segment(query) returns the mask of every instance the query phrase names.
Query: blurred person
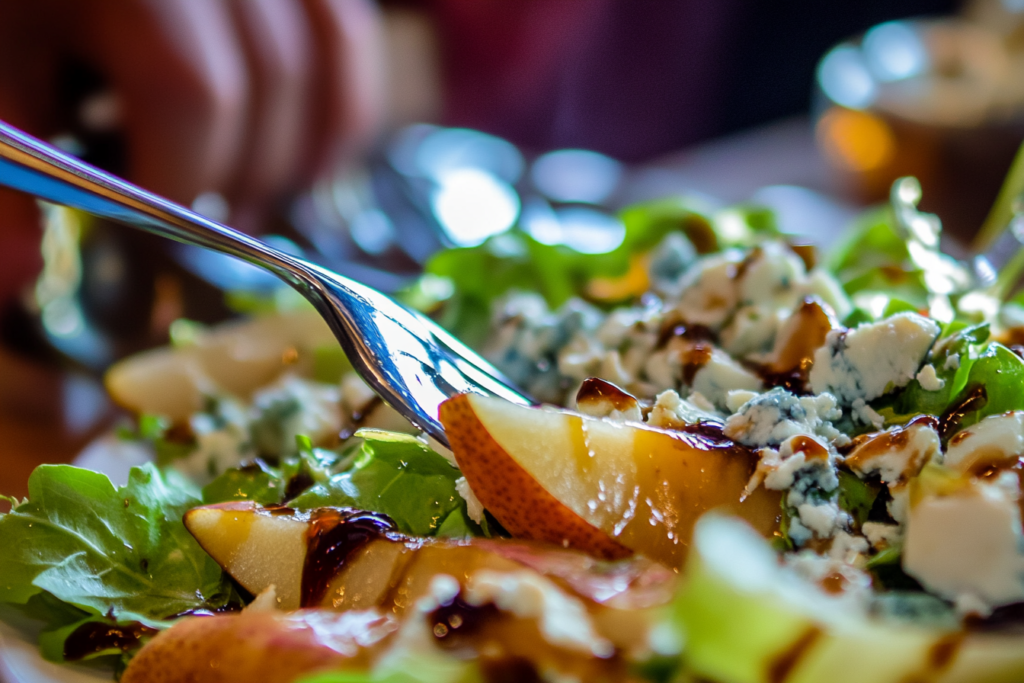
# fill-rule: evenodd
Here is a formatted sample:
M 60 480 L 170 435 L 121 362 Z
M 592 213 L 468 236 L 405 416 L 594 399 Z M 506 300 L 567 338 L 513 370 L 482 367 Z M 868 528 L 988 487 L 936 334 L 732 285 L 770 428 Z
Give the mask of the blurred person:
M 331 171 L 372 139 L 381 108 L 379 21 L 376 6 L 369 0 L 157 0 L 11 0 L 0 4 L 0 118 L 36 136 L 69 144 L 85 142 L 85 158 L 186 206 L 202 195 L 224 197 L 230 210 L 227 221 L 247 231 L 259 231 L 264 216 L 275 202 Z M 40 266 L 38 213 L 32 199 L 0 189 L 0 302 L 11 300 L 34 276 Z
M 90 140 L 86 158 L 185 205 L 204 193 L 219 192 L 230 206 L 229 224 L 257 232 L 268 208 L 357 152 L 383 119 L 385 79 L 379 10 L 370 0 L 13 0 L 0 4 L 0 118 L 44 138 L 71 132 Z M 438 61 L 441 123 L 479 128 L 535 150 L 569 146 L 594 149 L 628 161 L 647 159 L 724 133 L 808 110 L 815 62 L 834 42 L 888 19 L 953 11 L 955 0 L 796 0 L 785 4 L 735 0 L 379 0 L 386 11 L 411 11 L 421 17 L 433 36 L 423 53 L 404 57 L 414 76 L 392 74 L 391 91 L 415 91 L 426 70 L 417 62 Z M 38 221 L 32 201 L 0 191 L 0 301 L 9 299 L 38 270 Z

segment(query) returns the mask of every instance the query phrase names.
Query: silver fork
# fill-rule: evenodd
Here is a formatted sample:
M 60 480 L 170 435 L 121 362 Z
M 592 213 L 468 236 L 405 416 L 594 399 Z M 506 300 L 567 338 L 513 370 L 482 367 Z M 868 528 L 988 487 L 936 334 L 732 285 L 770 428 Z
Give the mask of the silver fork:
M 260 241 L 208 219 L 69 156 L 7 124 L 0 122 L 0 184 L 58 204 L 65 205 L 181 242 L 222 252 L 268 270 L 302 294 L 328 323 L 357 372 L 383 400 L 419 428 L 446 446 L 448 442 L 438 416 L 438 406 L 447 398 L 467 391 L 499 396 L 522 405 L 532 402 L 493 366 L 426 317 L 403 306 L 382 293 L 309 262 L 277 250 Z

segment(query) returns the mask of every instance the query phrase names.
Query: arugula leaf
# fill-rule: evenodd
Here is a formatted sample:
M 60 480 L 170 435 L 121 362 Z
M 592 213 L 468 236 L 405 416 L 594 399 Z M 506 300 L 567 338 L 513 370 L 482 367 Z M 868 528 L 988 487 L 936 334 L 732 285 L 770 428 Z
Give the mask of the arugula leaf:
M 656 654 L 643 661 L 631 666 L 631 671 L 637 678 L 654 683 L 669 683 L 680 679 L 679 675 L 683 665 L 682 655 L 668 655 Z
M 780 502 L 781 513 L 779 517 L 779 528 L 778 532 L 772 539 L 772 546 L 777 552 L 781 553 L 791 551 L 795 548 L 789 534 L 792 519 L 796 514 L 796 509 L 788 506 L 788 491 L 784 491 L 781 497 Z
M 918 591 L 923 592 L 923 587 L 918 582 L 903 571 L 901 562 L 902 554 L 902 545 L 895 545 L 883 549 L 868 560 L 866 567 L 872 575 L 876 583 L 887 591 L 899 590 Z
M 753 244 L 763 236 L 778 234 L 772 211 L 758 206 L 736 206 L 709 217 L 690 200 L 672 199 L 629 206 L 619 214 L 626 231 L 622 243 L 610 252 L 598 254 L 584 254 L 564 246 L 542 244 L 522 231 L 511 231 L 491 238 L 479 246 L 445 250 L 435 255 L 426 266 L 425 275 L 402 295 L 406 301 L 433 308 L 442 300 L 439 322 L 471 345 L 481 343 L 486 335 L 493 301 L 512 289 L 542 294 L 551 309 L 556 309 L 572 297 L 585 295 L 588 283 L 598 278 L 613 279 L 628 273 L 634 256 L 650 252 L 670 233 L 684 234 L 701 254 L 727 247 Z M 434 294 L 426 297 L 426 289 Z
M 263 505 L 282 503 L 284 495 L 286 482 L 279 471 L 267 465 L 261 460 L 256 460 L 254 463 L 227 470 L 202 489 L 202 498 L 204 503 L 209 504 L 237 500 L 250 500 Z
M 873 322 L 874 318 L 870 313 L 862 308 L 856 307 L 842 322 L 843 327 L 854 328 L 865 322 Z
M 853 517 L 857 524 L 861 525 L 866 522 L 877 497 L 880 492 L 880 487 L 862 480 L 852 473 L 841 469 L 838 473 L 838 504 L 841 509 L 847 512 Z
M 921 310 L 920 307 L 906 301 L 901 300 L 897 298 L 890 298 L 882 312 L 881 318 L 884 319 L 902 312 L 910 312 L 917 313 Z
M 690 201 L 680 198 L 672 198 L 634 204 L 623 209 L 620 215 L 634 250 L 650 249 L 657 245 L 665 236 L 673 232 L 681 232 L 694 246 L 698 253 L 703 254 L 715 252 L 723 248 L 718 232 L 711 220 Z
M 867 560 L 866 565 L 867 569 L 872 569 L 883 566 L 898 564 L 901 562 L 902 552 L 902 545 L 893 545 L 885 548 L 874 555 Z
M 164 474 L 151 465 L 131 469 L 127 486 L 117 489 L 105 475 L 66 465 L 42 465 L 29 476 L 29 500 L 0 518 L 0 577 L 0 601 L 22 605 L 44 592 L 90 615 L 108 615 L 116 619 L 131 619 L 156 627 L 167 617 L 201 607 L 230 593 L 231 587 L 220 568 L 198 545 L 180 521 L 184 512 L 200 503 L 197 491 L 182 479 Z
M 909 252 L 906 242 L 895 226 L 891 207 L 884 205 L 861 214 L 847 230 L 840 241 L 829 251 L 823 265 L 843 281 L 872 270 L 888 266 L 900 266 L 909 260 Z
M 56 662 L 85 661 L 108 657 L 120 657 L 138 649 L 159 630 L 132 620 L 119 620 L 101 616 L 91 615 L 77 621 L 44 630 L 40 633 L 38 642 L 42 656 L 47 660 Z
M 287 457 L 281 462 L 280 475 L 284 483 L 284 500 L 288 501 L 300 495 L 314 485 L 327 483 L 334 472 L 343 469 L 350 460 L 333 451 L 314 447 L 308 436 L 298 435 L 295 438 L 297 449 L 297 455 Z
M 837 277 L 847 293 L 852 296 L 860 292 L 882 295 L 900 302 L 894 306 L 908 306 L 918 309 L 928 306 L 928 293 L 923 274 L 911 261 L 907 243 L 896 227 L 891 206 L 882 206 L 861 215 L 847 231 L 844 237 L 826 256 L 824 266 Z
M 1024 393 L 1020 390 L 1024 382 L 1024 361 L 1008 348 L 996 342 L 991 342 L 980 355 L 975 358 L 969 369 L 969 374 L 963 382 L 963 389 L 950 404 L 955 406 L 964 402 L 977 387 L 984 387 L 985 400 L 976 403 L 961 415 L 956 425 L 957 430 L 968 427 L 986 417 L 1024 408 Z
M 915 378 L 906 387 L 896 394 L 883 397 L 871 404 L 886 420 L 886 424 L 903 424 L 919 414 L 939 416 L 945 412 L 954 399 L 959 397 L 969 380 L 970 372 L 978 357 L 970 351 L 986 341 L 990 331 L 987 323 L 969 326 L 955 322 L 949 324 L 929 355 L 928 361 L 936 370 L 937 377 L 944 383 L 938 391 L 925 390 Z M 955 365 L 947 365 L 948 360 L 955 355 L 959 358 Z
M 120 427 L 117 432 L 119 438 L 128 441 L 145 441 L 153 448 L 158 464 L 165 465 L 177 459 L 186 457 L 195 450 L 196 446 L 193 438 L 183 442 L 169 437 L 173 426 L 171 420 L 164 416 L 144 413 L 138 417 L 137 427 Z
M 302 509 L 330 506 L 359 508 L 386 514 L 394 520 L 401 531 L 422 536 L 434 535 L 451 514 L 466 505 L 454 486 L 461 473 L 441 456 L 413 436 L 364 428 L 356 434 L 364 440 L 361 453 L 351 470 L 331 477 L 329 481 L 316 485 L 290 502 L 291 507 Z
M 971 250 L 976 253 L 982 253 L 988 250 L 1011 221 L 1015 212 L 1014 206 L 1024 189 L 1024 143 L 1018 150 L 1003 182 L 996 200 L 971 246 Z
M 488 515 L 484 515 L 480 524 L 475 523 L 469 516 L 465 505 L 461 505 L 452 511 L 438 528 L 435 535 L 444 538 L 465 538 L 477 536 L 490 537 L 494 536 L 491 530 L 492 525 L 488 519 Z
M 626 273 L 629 260 L 610 254 L 585 255 L 563 246 L 543 244 L 520 232 L 510 232 L 492 238 L 477 247 L 446 250 L 433 257 L 426 267 L 427 275 L 447 278 L 452 284 L 452 295 L 440 310 L 440 323 L 470 345 L 479 344 L 487 335 L 493 301 L 510 290 L 535 291 L 543 295 L 552 309 L 559 307 L 570 298 L 583 290 L 589 280 L 595 275 L 614 276 Z

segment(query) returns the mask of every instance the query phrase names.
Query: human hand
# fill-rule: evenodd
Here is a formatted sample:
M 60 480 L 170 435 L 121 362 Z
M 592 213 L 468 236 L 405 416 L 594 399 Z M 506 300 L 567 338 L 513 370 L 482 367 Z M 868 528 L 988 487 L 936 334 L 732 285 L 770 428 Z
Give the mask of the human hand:
M 139 185 L 188 206 L 201 193 L 218 192 L 228 200 L 233 226 L 258 231 L 264 211 L 275 201 L 332 170 L 372 135 L 381 105 L 378 16 L 369 0 L 112 0 L 82 3 L 77 0 L 25 0 L 0 4 L 0 118 L 44 139 L 67 131 L 69 116 L 85 127 L 116 128 L 126 141 L 126 175 Z M 30 199 L 5 191 L 0 194 L 0 301 L 6 300 L 38 270 L 38 219 Z M 102 90 L 85 100 L 77 112 L 67 112 L 61 81 L 71 60 L 87 65 L 104 79 Z

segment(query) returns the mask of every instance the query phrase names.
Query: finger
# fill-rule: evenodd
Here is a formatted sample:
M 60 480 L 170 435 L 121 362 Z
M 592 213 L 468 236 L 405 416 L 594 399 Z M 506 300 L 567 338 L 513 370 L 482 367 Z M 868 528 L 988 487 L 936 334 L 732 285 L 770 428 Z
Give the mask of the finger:
M 128 137 L 129 173 L 138 184 L 180 202 L 189 203 L 203 191 L 223 191 L 240 155 L 242 127 L 240 123 L 247 102 L 248 82 L 239 41 L 225 5 L 207 0 L 123 0 L 119 2 L 92 3 L 79 38 L 79 46 L 111 80 L 120 103 L 122 123 Z
M 314 37 L 315 62 L 311 114 L 306 142 L 305 177 L 309 179 L 333 172 L 340 161 L 355 153 L 371 140 L 377 129 L 383 109 L 383 86 L 382 41 L 380 19 L 375 7 L 366 0 L 302 0 Z
M 313 59 L 310 30 L 300 7 L 292 0 L 231 0 L 229 5 L 241 39 L 250 77 L 251 94 L 241 158 L 229 196 L 237 217 L 255 213 L 264 205 L 274 199 L 293 184 L 302 154 L 303 135 L 309 113 L 311 80 Z M 246 223 L 251 221 L 243 217 L 236 219 Z

